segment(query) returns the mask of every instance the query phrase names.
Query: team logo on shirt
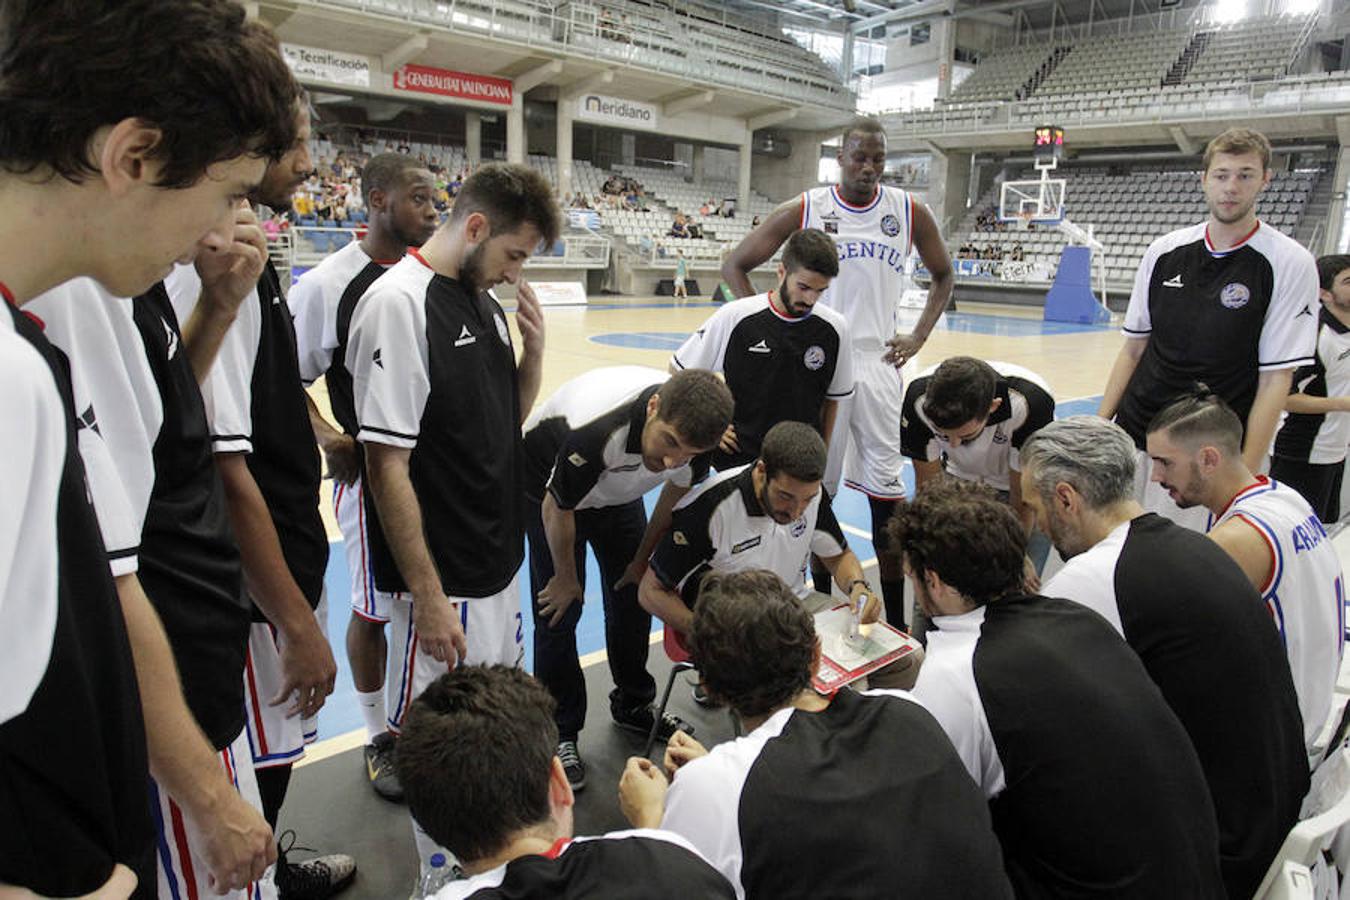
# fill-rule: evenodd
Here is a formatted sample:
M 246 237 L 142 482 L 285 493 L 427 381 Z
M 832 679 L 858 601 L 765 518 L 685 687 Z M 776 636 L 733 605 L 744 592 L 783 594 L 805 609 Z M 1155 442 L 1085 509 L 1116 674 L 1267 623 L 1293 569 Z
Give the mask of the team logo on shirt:
M 737 554 L 756 547 L 760 545 L 762 539 L 759 535 L 743 540 L 735 544 L 731 549 L 731 554 Z
M 997 427 L 995 431 L 992 440 L 993 444 L 1003 444 L 1008 442 L 1008 438 L 1001 427 Z
M 504 318 L 499 314 L 495 314 L 494 320 L 499 338 L 504 345 L 510 346 L 510 340 L 508 328 Z
M 1246 305 L 1251 295 L 1250 290 L 1243 284 L 1234 282 L 1225 285 L 1220 294 L 1220 300 L 1223 306 L 1230 309 L 1237 309 Z
M 824 365 L 826 358 L 824 350 L 819 345 L 811 345 L 805 352 L 803 358 L 803 363 L 808 370 L 814 371 L 818 370 Z
M 572 452 L 567 458 L 572 465 L 576 467 L 581 467 L 587 465 L 587 460 L 577 452 Z
M 822 227 L 825 233 L 830 234 L 838 234 L 838 214 L 833 212 L 821 214 Z
M 77 430 L 87 429 L 101 436 L 101 431 L 99 427 L 93 406 L 90 404 L 85 411 L 77 417 Z
M 772 352 L 763 339 L 747 348 L 747 352 L 756 353 L 767 354 Z
M 790 533 L 793 538 L 799 538 L 804 534 L 807 528 L 807 524 L 805 515 L 792 523 L 789 528 Z
M 1183 288 L 1184 284 L 1183 283 L 1182 275 L 1179 273 L 1161 283 L 1163 287 L 1172 288 Z
M 373 353 L 372 358 L 372 363 L 376 366 L 382 369 L 384 368 L 381 356 L 381 349 L 377 348 Z
M 896 216 L 888 213 L 882 217 L 880 224 L 880 228 L 885 235 L 892 237 L 896 236 L 900 231 L 900 222 Z
M 677 545 L 684 546 L 688 546 L 688 539 L 682 531 L 676 530 L 672 532 L 672 541 Z
M 466 325 L 462 325 L 461 335 L 454 341 L 454 347 L 460 347 L 476 343 L 476 337 L 472 335 Z
M 1296 314 L 1295 318 L 1301 317 L 1305 315 L 1309 316 L 1313 316 L 1311 309 L 1309 305 L 1305 304 L 1305 305 L 1300 312 Z

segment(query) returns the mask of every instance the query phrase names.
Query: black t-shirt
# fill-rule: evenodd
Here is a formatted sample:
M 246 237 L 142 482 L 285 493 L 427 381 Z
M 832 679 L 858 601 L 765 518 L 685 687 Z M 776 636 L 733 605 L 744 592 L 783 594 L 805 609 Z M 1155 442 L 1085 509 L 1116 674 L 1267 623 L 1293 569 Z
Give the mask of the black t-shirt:
M 410 449 L 409 475 L 420 506 L 427 543 L 448 596 L 483 598 L 507 588 L 524 558 L 525 458 L 515 357 L 504 313 L 490 292 L 471 293 L 463 283 L 435 273 L 414 250 L 386 272 L 358 304 L 350 322 L 346 360 L 352 375 L 360 441 Z M 369 531 L 375 585 L 383 592 L 408 590 L 381 530 Z M 374 491 L 366 491 L 367 509 L 375 505 Z
M 678 349 L 672 361 L 679 368 L 701 368 L 722 372 L 735 401 L 733 420 L 739 451 L 731 455 L 715 450 L 713 464 L 720 470 L 755 461 L 767 430 L 782 421 L 800 421 L 821 429 L 823 405 L 827 399 L 841 399 L 852 394 L 854 381 L 851 350 L 847 342 L 847 328 L 840 313 L 819 303 L 808 316 L 796 319 L 783 316 L 772 305 L 768 294 L 745 298 L 723 306 Z
M 1148 337 L 1148 342 L 1120 402 L 1116 420 L 1143 449 L 1148 424 L 1161 409 L 1202 380 L 1245 422 L 1256 395 L 1259 374 L 1313 362 L 1318 303 L 1316 265 L 1306 249 L 1268 226 L 1260 225 L 1245 241 L 1219 252 L 1209 243 L 1207 225 L 1201 224 L 1170 233 L 1151 244 L 1140 266 L 1123 327 L 1126 337 Z
M 143 525 L 139 555 L 139 578 L 167 631 L 189 708 L 216 750 L 226 747 L 244 727 L 242 676 L 250 616 L 242 595 L 240 555 L 230 525 L 223 486 L 213 458 L 209 429 L 200 390 L 173 309 L 162 284 L 132 301 L 133 320 L 143 341 L 149 366 L 160 394 L 163 418 L 153 449 L 155 477 Z
M 270 261 L 258 284 L 257 299 L 261 312 L 261 330 L 251 382 L 253 430 L 253 452 L 248 455 L 248 465 L 266 501 L 290 572 L 313 609 L 320 601 L 328 554 L 326 534 L 318 509 L 321 468 L 304 389 L 299 373 L 295 338 L 290 311 L 282 295 L 276 271 Z M 254 621 L 267 620 L 255 606 Z
M 45 895 L 66 896 L 87 893 L 104 884 L 117 861 L 132 867 L 140 880 L 139 896 L 154 895 L 154 833 L 148 801 L 148 765 L 137 683 L 126 629 L 97 521 L 90 503 L 77 441 L 68 362 L 27 316 L 5 303 L 10 321 L 0 326 L 35 348 L 50 369 L 64 407 L 65 441 L 59 490 L 50 511 L 57 524 L 56 620 L 46 669 L 25 710 L 0 725 L 0 882 L 23 886 Z

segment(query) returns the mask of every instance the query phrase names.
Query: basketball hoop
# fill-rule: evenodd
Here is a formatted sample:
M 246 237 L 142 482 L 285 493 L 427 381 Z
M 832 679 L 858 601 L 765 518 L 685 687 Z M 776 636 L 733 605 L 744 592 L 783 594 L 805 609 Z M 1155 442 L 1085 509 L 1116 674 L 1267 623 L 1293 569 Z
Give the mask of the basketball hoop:
M 1021 231 L 1028 231 L 1035 216 L 1035 210 L 1029 209 L 1024 209 L 1017 212 L 1013 220 L 1014 230 Z

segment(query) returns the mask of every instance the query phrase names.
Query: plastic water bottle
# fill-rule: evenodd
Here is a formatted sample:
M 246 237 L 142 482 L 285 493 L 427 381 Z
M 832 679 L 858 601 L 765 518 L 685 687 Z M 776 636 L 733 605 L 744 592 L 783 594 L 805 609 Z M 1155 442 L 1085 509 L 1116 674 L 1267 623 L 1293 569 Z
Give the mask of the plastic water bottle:
M 429 860 L 430 867 L 423 876 L 420 883 L 419 896 L 425 900 L 434 896 L 442 887 L 457 879 L 455 867 L 448 865 L 445 855 L 441 853 L 434 853 Z

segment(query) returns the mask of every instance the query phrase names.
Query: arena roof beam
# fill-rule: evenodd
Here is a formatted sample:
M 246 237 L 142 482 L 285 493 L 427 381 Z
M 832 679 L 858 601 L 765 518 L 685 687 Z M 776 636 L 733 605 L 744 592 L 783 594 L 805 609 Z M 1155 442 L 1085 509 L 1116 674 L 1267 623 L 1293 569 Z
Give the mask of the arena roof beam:
M 958 7 L 956 0 L 926 0 L 904 7 L 900 7 L 891 12 L 878 15 L 853 23 L 851 29 L 856 34 L 862 33 L 878 26 L 890 23 L 911 23 L 946 17 L 954 19 L 976 18 L 988 21 L 991 15 L 1036 7 L 1049 5 L 1055 0 L 1007 0 L 1003 2 L 977 6 Z
M 428 35 L 419 33 L 411 35 L 397 46 L 381 56 L 381 64 L 384 71 L 392 72 L 405 64 L 410 62 L 428 48 Z
M 691 95 L 672 100 L 663 104 L 662 111 L 665 116 L 673 116 L 709 105 L 716 98 L 716 90 L 704 90 Z
M 559 59 L 554 59 L 533 68 L 529 69 L 512 79 L 515 94 L 523 96 L 528 91 L 552 79 L 562 72 L 563 62 Z
M 567 94 L 573 96 L 581 94 L 611 83 L 614 77 L 614 69 L 607 69 L 594 73 L 568 85 L 566 89 Z
M 1169 133 L 1180 150 L 1187 155 L 1194 155 L 1198 153 L 1200 148 L 1196 140 L 1185 133 L 1184 129 L 1179 126 L 1170 126 L 1168 129 Z
M 799 112 L 799 108 L 795 108 L 773 110 L 745 119 L 747 129 L 752 132 L 788 121 L 796 117 Z

